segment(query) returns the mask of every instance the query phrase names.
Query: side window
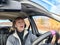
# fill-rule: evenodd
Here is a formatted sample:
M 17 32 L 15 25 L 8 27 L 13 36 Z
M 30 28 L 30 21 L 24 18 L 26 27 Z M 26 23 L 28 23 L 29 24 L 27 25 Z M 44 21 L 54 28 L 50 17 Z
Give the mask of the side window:
M 33 18 L 35 22 L 39 32 L 42 33 L 44 33 L 50 30 L 57 30 L 59 33 L 60 27 L 60 22 L 57 21 L 53 19 L 46 16 L 33 16 Z
M 23 19 L 25 20 L 26 26 L 26 28 L 27 30 L 30 24 L 29 20 L 28 19 L 28 18 Z
M 4 19 L 0 19 L 0 27 L 3 26 L 12 26 L 12 22 L 7 19 L 3 20 Z

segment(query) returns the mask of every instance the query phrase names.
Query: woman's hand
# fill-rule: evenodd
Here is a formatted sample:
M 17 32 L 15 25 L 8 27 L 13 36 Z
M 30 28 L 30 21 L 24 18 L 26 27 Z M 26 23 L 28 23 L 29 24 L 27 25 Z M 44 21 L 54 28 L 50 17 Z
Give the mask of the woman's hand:
M 52 40 L 51 43 L 53 45 L 55 44 L 56 39 L 56 35 L 54 35 Z

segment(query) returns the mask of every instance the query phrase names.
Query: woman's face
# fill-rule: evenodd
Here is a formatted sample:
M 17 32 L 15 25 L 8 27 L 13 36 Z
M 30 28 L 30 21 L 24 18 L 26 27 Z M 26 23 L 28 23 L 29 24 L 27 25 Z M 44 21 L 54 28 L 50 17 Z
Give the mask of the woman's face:
M 20 20 L 16 20 L 15 26 L 19 32 L 22 32 L 24 30 L 25 24 L 24 20 L 22 19 L 18 19 Z

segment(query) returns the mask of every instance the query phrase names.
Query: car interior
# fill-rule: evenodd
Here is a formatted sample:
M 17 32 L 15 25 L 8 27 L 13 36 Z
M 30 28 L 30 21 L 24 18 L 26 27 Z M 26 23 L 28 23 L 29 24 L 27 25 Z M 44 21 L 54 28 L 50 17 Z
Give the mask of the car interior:
M 60 16 L 59 16 L 55 14 L 53 14 L 51 13 L 42 6 L 35 3 L 31 1 L 25 0 L 19 1 L 21 0 L 12 0 L 10 1 L 8 0 L 9 2 L 7 6 L 7 2 L 3 2 L 2 4 L 2 0 L 1 0 L 0 7 L 0 19 L 5 19 L 3 20 L 7 19 L 11 22 L 13 23 L 13 22 L 16 17 L 20 17 L 19 16 L 24 18 L 24 19 L 28 18 L 30 24 L 27 29 L 28 30 L 29 30 L 31 26 L 32 32 L 32 33 L 38 37 L 32 44 L 33 45 L 52 45 L 51 42 L 51 41 L 53 37 L 53 36 L 52 32 L 55 32 L 56 38 L 55 44 L 53 45 L 60 45 L 60 43 L 57 43 L 59 38 L 60 38 L 60 35 L 57 31 L 49 31 L 43 34 L 39 33 L 39 32 L 35 23 L 32 17 L 35 16 L 46 16 L 55 20 L 58 22 L 60 22 Z M 0 28 L 0 45 L 6 45 L 7 37 L 8 39 L 9 35 L 10 35 L 14 32 L 14 28 L 12 31 L 11 28 L 13 26 L 3 26 L 1 27 Z M 48 39 L 44 42 L 46 43 L 42 43 L 42 41 L 45 39 Z M 15 6 L 14 8 L 13 4 L 14 6 L 16 2 L 16 6 L 17 4 L 18 6 L 19 7 Z M 4 3 L 5 3 L 5 4 L 4 5 Z M 12 6 L 12 7 L 11 8 L 11 6 Z M 51 39 L 51 40 L 50 41 L 50 39 Z

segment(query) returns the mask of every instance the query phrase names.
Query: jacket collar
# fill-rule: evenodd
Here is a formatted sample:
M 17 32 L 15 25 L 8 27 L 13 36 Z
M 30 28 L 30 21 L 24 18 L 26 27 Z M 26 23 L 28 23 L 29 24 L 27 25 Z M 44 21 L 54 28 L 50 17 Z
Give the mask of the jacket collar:
M 13 32 L 13 36 L 19 40 L 20 45 L 21 45 L 21 41 L 16 31 L 16 29 L 14 34 Z M 24 31 L 23 40 L 24 38 L 28 33 L 27 29 L 26 31 L 25 29 Z
M 13 36 L 17 38 L 18 39 L 20 39 L 16 31 L 16 29 L 14 34 L 13 32 Z M 28 32 L 25 28 L 23 38 L 24 40 L 24 38 L 28 33 Z

